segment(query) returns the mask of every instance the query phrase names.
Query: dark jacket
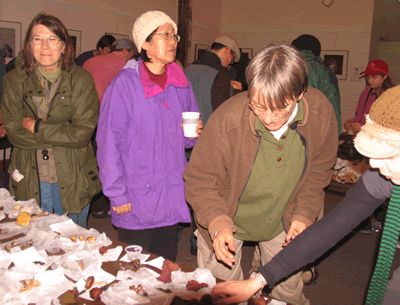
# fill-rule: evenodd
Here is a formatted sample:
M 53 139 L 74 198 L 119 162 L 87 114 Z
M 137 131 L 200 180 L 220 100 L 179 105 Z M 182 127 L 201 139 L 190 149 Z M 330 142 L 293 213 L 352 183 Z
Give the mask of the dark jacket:
M 227 228 L 235 229 L 232 221 L 237 209 L 238 202 L 250 175 L 260 141 L 254 129 L 254 120 L 255 116 L 248 106 L 250 101 L 246 92 L 239 94 L 227 101 L 214 112 L 194 148 L 191 159 L 184 173 L 186 197 L 195 212 L 195 219 L 199 226 L 199 231 L 212 250 L 212 243 L 211 237 L 218 231 Z M 305 145 L 306 161 L 304 171 L 289 200 L 283 216 L 284 227 L 287 231 L 294 220 L 298 220 L 309 226 L 317 219 L 324 202 L 324 193 L 323 188 L 328 185 L 331 179 L 330 169 L 335 162 L 338 143 L 338 132 L 336 120 L 332 106 L 323 93 L 310 87 L 302 100 L 304 104 L 304 121 L 291 123 L 290 128 L 296 128 Z
M 8 137 L 14 148 L 9 169 L 11 175 L 10 184 L 10 190 L 17 200 L 27 200 L 33 198 L 40 204 L 40 198 L 39 177 L 36 159 L 36 150 L 52 148 L 53 151 L 63 210 L 73 214 L 79 213 L 101 189 L 96 160 L 90 141 L 93 132 L 97 124 L 99 112 L 99 102 L 92 76 L 88 72 L 74 64 L 70 71 L 62 71 L 62 79 L 54 97 L 51 102 L 46 121 L 41 121 L 38 125 L 37 132 L 31 133 L 24 128 L 22 122 L 25 117 L 38 119 L 38 111 L 32 99 L 33 96 L 44 96 L 44 91 L 38 78 L 34 72 L 30 73 L 21 69 L 17 58 L 17 68 L 6 74 L 4 80 L 2 108 L 3 118 Z M 19 183 L 13 178 L 13 172 L 17 169 L 24 177 Z
M 319 221 L 308 228 L 292 241 L 267 264 L 257 269 L 259 270 L 267 281 L 269 286 L 272 287 L 283 278 L 295 271 L 317 259 L 337 243 L 359 224 L 372 214 L 376 208 L 390 197 L 393 189 L 393 183 L 389 180 L 384 178 L 376 171 L 369 170 L 365 172 L 361 179 L 346 193 L 346 197 L 329 213 Z
M 232 96 L 234 92 L 230 82 L 230 76 L 226 68 L 222 66 L 220 57 L 212 51 L 205 51 L 201 57 L 201 58 L 195 61 L 184 70 L 185 74 L 192 86 L 201 115 L 203 124 L 206 125 L 208 119 L 212 113 L 214 111 L 224 102 Z

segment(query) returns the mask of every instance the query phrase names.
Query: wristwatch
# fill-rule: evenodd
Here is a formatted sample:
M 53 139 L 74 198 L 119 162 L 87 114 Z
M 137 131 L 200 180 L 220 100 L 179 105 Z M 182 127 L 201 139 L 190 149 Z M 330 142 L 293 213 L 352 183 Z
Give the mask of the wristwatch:
M 252 272 L 250 276 L 250 278 L 257 278 L 260 283 L 262 287 L 251 297 L 256 300 L 261 296 L 261 294 L 263 289 L 267 284 L 266 280 L 265 279 L 262 275 L 261 273 L 257 272 Z

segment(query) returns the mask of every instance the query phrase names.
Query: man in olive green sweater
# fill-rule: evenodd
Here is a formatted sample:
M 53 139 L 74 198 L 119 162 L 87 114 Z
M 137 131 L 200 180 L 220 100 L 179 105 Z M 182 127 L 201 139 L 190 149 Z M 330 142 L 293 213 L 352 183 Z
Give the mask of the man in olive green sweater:
M 323 93 L 307 86 L 307 63 L 295 48 L 284 45 L 270 45 L 260 51 L 250 63 L 246 74 L 249 90 L 229 99 L 213 113 L 195 147 L 190 161 L 184 173 L 186 197 L 193 209 L 198 227 L 198 267 L 210 269 L 215 276 L 227 280 L 240 280 L 244 278 L 240 264 L 243 241 L 255 241 L 259 244 L 263 266 L 281 250 L 284 244 L 291 240 L 316 221 L 324 202 L 324 188 L 330 182 L 330 170 L 336 159 L 338 132 L 335 115 L 331 104 Z M 294 304 L 310 304 L 302 292 L 303 284 L 300 271 L 275 287 L 271 293 L 273 297 Z M 262 275 L 254 273 L 255 281 L 263 281 Z

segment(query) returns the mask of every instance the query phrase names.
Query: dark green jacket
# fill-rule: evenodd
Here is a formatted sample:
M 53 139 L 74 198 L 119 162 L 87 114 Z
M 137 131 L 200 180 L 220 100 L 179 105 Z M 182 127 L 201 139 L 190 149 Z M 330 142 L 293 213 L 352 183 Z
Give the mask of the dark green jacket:
M 315 55 L 309 50 L 302 50 L 301 52 L 305 58 L 307 62 L 309 70 L 308 73 L 308 86 L 312 87 L 321 91 L 328 99 L 331 103 L 333 107 L 337 121 L 338 125 L 338 132 L 340 137 L 342 132 L 341 119 L 341 103 L 340 94 L 337 77 L 331 70 L 323 65 L 323 61 L 321 57 Z
M 32 134 L 23 127 L 23 118 L 28 117 L 37 119 L 37 109 L 32 99 L 33 96 L 44 96 L 44 91 L 38 78 L 34 72 L 30 73 L 21 69 L 17 59 L 17 68 L 5 75 L 3 86 L 2 115 L 8 137 L 14 147 L 9 170 L 10 176 L 10 190 L 17 200 L 27 200 L 33 198 L 40 204 L 39 178 L 36 159 L 36 150 L 41 149 L 52 148 L 53 151 L 63 210 L 76 215 L 90 202 L 91 198 L 101 190 L 96 159 L 90 141 L 92 135 L 97 124 L 99 113 L 99 102 L 92 76 L 88 72 L 74 64 L 70 71 L 62 71 L 62 79 L 54 97 L 51 102 L 46 121 L 41 121 L 38 125 L 37 132 Z M 19 183 L 13 178 L 13 172 L 17 169 L 24 177 Z

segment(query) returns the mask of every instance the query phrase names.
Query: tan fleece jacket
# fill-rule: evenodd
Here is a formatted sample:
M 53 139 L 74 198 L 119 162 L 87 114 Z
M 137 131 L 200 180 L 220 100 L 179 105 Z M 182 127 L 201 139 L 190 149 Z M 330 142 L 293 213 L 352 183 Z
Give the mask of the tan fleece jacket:
M 194 210 L 196 223 L 200 232 L 212 251 L 212 238 L 216 232 L 226 228 L 230 228 L 235 231 L 232 219 L 236 212 L 239 199 L 244 189 L 251 172 L 260 141 L 254 129 L 254 113 L 248 108 L 249 100 L 246 91 L 231 98 L 221 105 L 211 116 L 203 132 L 195 146 L 189 163 L 184 172 L 186 199 Z M 317 90 L 309 87 L 303 99 L 304 105 L 304 120 L 297 125 L 297 130 L 304 139 L 306 147 L 306 163 L 304 172 L 287 204 L 283 219 L 285 230 L 288 230 L 292 221 L 297 220 L 303 222 L 308 226 L 314 223 L 324 203 L 324 193 L 323 188 L 329 184 L 331 177 L 330 169 L 333 165 L 336 159 L 338 143 L 338 132 L 337 123 L 332 106 L 324 94 Z

